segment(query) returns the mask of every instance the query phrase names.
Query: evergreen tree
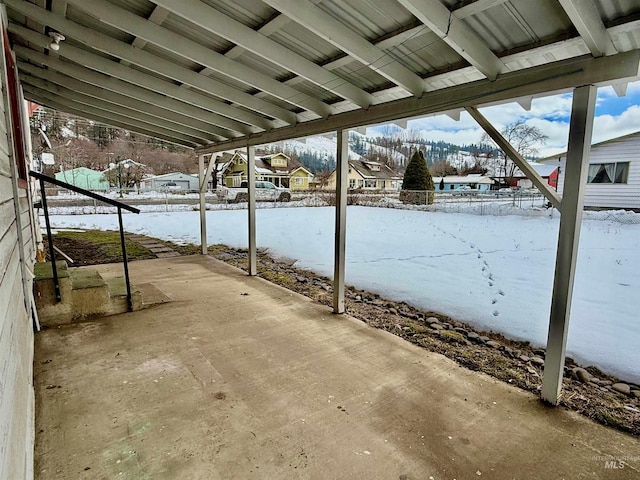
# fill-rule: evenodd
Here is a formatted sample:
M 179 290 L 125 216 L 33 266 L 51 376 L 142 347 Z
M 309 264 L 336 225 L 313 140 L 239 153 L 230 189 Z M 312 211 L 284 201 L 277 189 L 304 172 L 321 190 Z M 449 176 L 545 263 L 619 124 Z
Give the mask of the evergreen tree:
M 403 203 L 420 204 L 432 204 L 434 199 L 434 186 L 433 179 L 429 171 L 425 158 L 421 152 L 416 150 L 412 156 L 405 172 L 400 199 Z

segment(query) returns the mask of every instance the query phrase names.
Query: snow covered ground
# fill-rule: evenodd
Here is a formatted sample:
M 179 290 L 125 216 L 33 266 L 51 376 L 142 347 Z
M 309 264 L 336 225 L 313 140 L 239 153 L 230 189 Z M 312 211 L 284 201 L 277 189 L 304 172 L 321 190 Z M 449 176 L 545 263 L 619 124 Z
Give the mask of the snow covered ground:
M 483 328 L 501 332 L 512 338 L 531 341 L 534 345 L 545 346 L 551 297 L 558 227 L 558 217 L 489 216 L 363 207 L 348 207 L 347 258 L 347 283 L 450 316 Z M 587 218 L 583 224 L 567 353 L 583 364 L 592 364 L 630 381 L 640 382 L 640 225 Z M 267 247 L 273 254 L 298 259 L 297 265 L 328 276 L 332 276 L 334 211 L 331 207 L 313 208 L 277 208 L 258 210 L 257 215 L 257 237 L 259 247 Z M 199 243 L 199 212 L 186 212 L 128 214 L 124 216 L 125 230 L 174 241 Z M 246 210 L 207 211 L 209 244 L 222 243 L 236 247 L 247 247 L 247 229 Z M 54 227 L 117 229 L 117 217 L 111 215 L 51 216 Z

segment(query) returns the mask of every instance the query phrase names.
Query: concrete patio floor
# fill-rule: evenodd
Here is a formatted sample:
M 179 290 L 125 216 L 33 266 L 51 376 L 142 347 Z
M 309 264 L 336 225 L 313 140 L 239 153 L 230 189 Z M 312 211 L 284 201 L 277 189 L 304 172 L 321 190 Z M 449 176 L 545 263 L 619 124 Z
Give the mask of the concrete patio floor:
M 326 307 L 208 257 L 196 256 L 133 262 L 130 267 L 133 283 L 152 283 L 173 301 L 137 312 L 42 331 L 36 337 L 35 354 L 36 410 L 36 479 L 365 479 L 408 480 L 489 478 L 494 479 L 640 478 L 640 439 L 600 426 L 572 412 L 544 406 L 535 396 L 481 374 L 464 369 L 443 356 L 429 352 L 347 316 L 333 315 Z M 628 462 L 623 468 L 613 469 L 607 454 Z M 122 265 L 106 265 L 100 269 L 120 271 Z

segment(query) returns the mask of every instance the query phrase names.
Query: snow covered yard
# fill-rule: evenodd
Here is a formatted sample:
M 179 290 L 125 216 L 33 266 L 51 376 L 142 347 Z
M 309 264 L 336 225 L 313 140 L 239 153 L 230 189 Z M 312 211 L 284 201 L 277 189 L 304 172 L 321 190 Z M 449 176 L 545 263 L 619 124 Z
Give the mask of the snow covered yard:
M 543 346 L 546 342 L 559 219 L 545 217 L 489 216 L 376 208 L 352 206 L 348 208 L 347 257 L 347 282 L 357 287 L 378 293 L 394 300 L 403 300 L 418 307 L 437 311 L 479 327 L 501 332 L 510 337 Z M 583 224 L 567 353 L 581 363 L 595 365 L 606 371 L 635 382 L 640 381 L 640 225 L 587 219 Z M 272 254 L 298 259 L 297 265 L 331 277 L 333 266 L 334 209 L 329 207 L 314 208 L 276 208 L 256 211 L 258 247 L 268 248 Z M 125 230 L 178 242 L 199 243 L 199 211 L 125 215 Z M 247 212 L 243 210 L 207 211 L 209 244 L 221 243 L 236 247 L 247 247 Z M 54 227 L 117 229 L 117 217 L 110 215 L 60 215 L 51 217 Z

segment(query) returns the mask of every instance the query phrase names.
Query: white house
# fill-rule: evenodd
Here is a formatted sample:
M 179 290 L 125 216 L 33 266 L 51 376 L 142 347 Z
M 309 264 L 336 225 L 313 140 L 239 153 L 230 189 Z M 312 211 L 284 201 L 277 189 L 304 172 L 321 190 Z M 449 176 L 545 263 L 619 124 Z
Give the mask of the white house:
M 168 189 L 182 191 L 198 191 L 199 187 L 199 182 L 197 176 L 178 172 L 171 173 L 145 178 L 143 182 L 145 189 L 158 190 Z
M 598 208 L 609 208 L 632 209 L 640 211 L 640 131 L 632 134 L 593 144 L 591 148 L 590 163 L 584 202 L 585 207 Z M 563 190 L 566 159 L 566 152 L 545 159 L 538 162 L 559 166 L 558 192 L 562 194 Z
M 493 183 L 492 178 L 478 174 L 470 174 L 466 176 L 456 176 L 432 177 L 436 192 L 441 190 L 445 192 L 459 190 L 472 190 L 482 192 L 488 191 Z

